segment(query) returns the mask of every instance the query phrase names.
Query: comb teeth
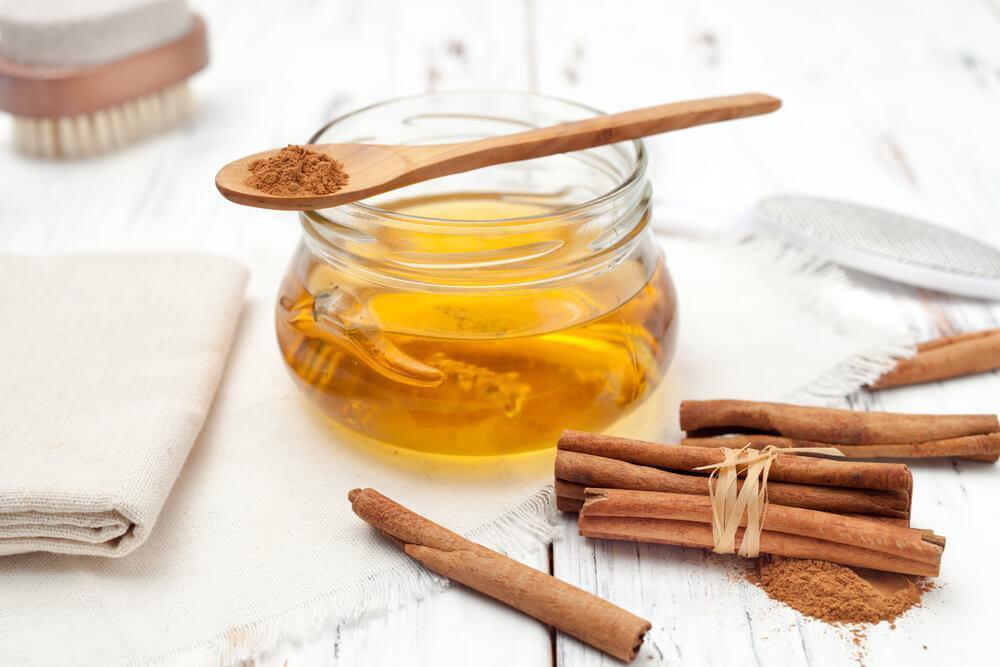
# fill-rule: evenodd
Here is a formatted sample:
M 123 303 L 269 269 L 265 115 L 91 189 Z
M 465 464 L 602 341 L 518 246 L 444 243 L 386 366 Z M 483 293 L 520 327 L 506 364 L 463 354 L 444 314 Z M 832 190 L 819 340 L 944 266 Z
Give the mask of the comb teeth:
M 193 115 L 194 106 L 188 82 L 184 81 L 159 92 L 140 97 L 126 103 L 90 113 L 71 117 L 49 118 L 14 117 L 14 144 L 19 152 L 34 157 L 70 159 L 99 155 L 128 145 L 181 124 Z

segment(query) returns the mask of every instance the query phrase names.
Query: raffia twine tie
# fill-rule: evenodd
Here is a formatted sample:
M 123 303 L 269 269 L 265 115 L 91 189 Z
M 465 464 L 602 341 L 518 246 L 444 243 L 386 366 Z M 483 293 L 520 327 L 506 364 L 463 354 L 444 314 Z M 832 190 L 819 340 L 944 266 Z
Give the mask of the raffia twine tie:
M 722 554 L 736 553 L 735 540 L 741 519 L 746 511 L 746 525 L 738 553 L 742 557 L 755 557 L 759 555 L 760 539 L 768 506 L 767 481 L 771 465 L 778 456 L 815 453 L 833 456 L 844 456 L 841 451 L 833 447 L 779 448 L 771 445 L 757 451 L 749 443 L 741 449 L 721 448 L 724 458 L 721 462 L 695 468 L 695 470 L 712 470 L 708 482 L 709 497 L 712 508 L 713 551 Z M 741 474 L 745 478 L 742 488 L 738 490 L 738 479 Z

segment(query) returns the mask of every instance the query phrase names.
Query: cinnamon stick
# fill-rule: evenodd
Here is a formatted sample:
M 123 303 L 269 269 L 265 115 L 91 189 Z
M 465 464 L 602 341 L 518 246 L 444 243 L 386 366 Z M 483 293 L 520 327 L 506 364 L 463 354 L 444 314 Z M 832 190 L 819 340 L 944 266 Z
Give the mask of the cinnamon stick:
M 888 517 L 850 513 L 843 513 L 844 515 L 867 520 L 881 522 L 893 525 L 908 527 L 910 526 L 909 519 L 893 517 Z M 921 531 L 926 529 L 917 529 Z
M 554 487 L 557 497 L 561 497 L 569 499 L 578 500 L 582 502 L 586 495 L 587 485 L 556 478 Z
M 812 558 L 861 567 L 926 576 L 936 576 L 939 572 L 942 547 L 925 537 L 921 531 L 821 512 L 770 505 L 760 541 L 761 552 L 796 558 Z M 589 489 L 579 520 L 580 534 L 589 537 L 663 543 L 705 548 L 713 548 L 712 517 L 711 505 L 707 498 L 679 494 Z
M 583 497 L 579 498 L 565 495 L 556 495 L 556 506 L 559 511 L 574 514 L 579 513 L 583 506 L 584 502 Z M 871 521 L 879 522 L 899 526 L 907 527 L 911 524 L 908 518 L 900 517 L 890 517 L 849 513 L 842 513 L 843 515 Z M 944 546 L 944 538 L 936 535 L 932 531 L 925 529 L 916 529 L 922 531 L 927 535 L 926 539 Z
M 773 532 L 798 535 L 895 555 L 906 559 L 939 566 L 942 549 L 926 541 L 924 533 L 919 530 L 819 511 L 772 504 L 768 505 L 764 528 Z M 612 489 L 589 489 L 581 513 L 583 517 L 610 516 L 694 521 L 711 524 L 713 517 L 711 500 L 705 496 Z M 739 525 L 745 526 L 745 516 Z
M 904 464 L 836 461 L 800 456 L 781 456 L 776 459 L 770 469 L 769 479 L 784 482 L 828 486 L 843 486 L 855 488 L 912 490 L 912 475 Z M 559 450 L 585 453 L 643 465 L 676 470 L 692 471 L 696 468 L 721 462 L 724 458 L 721 452 L 699 447 L 666 445 L 607 435 L 565 430 L 557 444 Z
M 582 507 L 584 501 L 583 500 L 560 496 L 556 496 L 556 506 L 559 511 L 569 513 L 578 513 Z
M 683 401 L 680 406 L 680 427 L 690 434 L 705 430 L 717 432 L 735 433 L 747 430 L 836 444 L 914 443 L 991 433 L 1000 431 L 1000 423 L 995 415 L 976 414 L 970 415 L 932 415 L 853 411 L 775 403 L 732 400 L 711 400 L 707 401 Z
M 579 513 L 583 506 L 587 487 L 557 479 L 557 495 L 556 502 L 558 510 L 569 513 Z M 879 516 L 850 513 L 843 513 L 844 516 L 870 521 L 905 527 L 910 527 L 909 518 Z M 941 546 L 945 546 L 945 538 L 937 535 L 931 530 L 927 529 L 913 528 L 924 534 L 924 539 L 930 542 Z M 561 484 L 563 490 L 560 494 L 559 488 Z
M 760 548 L 762 553 L 798 558 L 825 560 L 842 564 L 922 576 L 937 576 L 938 569 L 930 565 L 890 555 L 817 539 L 763 530 L 760 537 Z M 629 517 L 582 517 L 579 523 L 579 534 L 585 537 L 665 544 L 706 549 L 713 549 L 713 533 L 711 524 L 695 522 L 659 519 L 645 519 Z M 742 540 L 744 529 L 737 530 L 737 539 Z
M 638 465 L 619 460 L 562 449 L 558 449 L 555 463 L 556 479 L 590 487 L 626 489 L 669 492 L 708 496 L 708 480 L 707 475 L 679 474 L 648 466 Z M 769 500 L 777 504 L 836 512 L 907 518 L 909 514 L 910 492 L 900 489 L 872 489 L 786 483 L 768 481 Z M 665 449 L 676 449 L 671 446 L 656 446 Z M 772 477 L 779 458 L 772 467 Z
M 886 388 L 923 383 L 994 370 L 1000 368 L 1000 328 L 942 337 L 917 345 L 917 354 L 910 358 L 900 360 L 897 365 L 870 385 L 874 389 Z
M 577 514 L 582 507 L 588 487 L 585 485 L 556 478 L 555 482 L 556 502 L 558 510 Z M 909 519 L 904 517 L 870 515 L 848 512 L 843 512 L 842 515 L 867 520 L 907 527 L 909 526 Z M 930 532 L 923 529 L 917 529 L 926 532 Z
M 411 557 L 433 571 L 494 598 L 624 661 L 632 661 L 651 626 L 649 622 L 598 597 L 468 540 L 413 512 L 371 489 L 354 489 L 349 495 L 353 510 L 361 518 L 392 538 Z
M 740 448 L 748 444 L 753 448 L 761 449 L 767 446 L 775 446 L 780 448 L 799 447 L 835 447 L 848 459 L 871 459 L 888 458 L 905 459 L 932 458 L 953 458 L 989 462 L 996 462 L 1000 456 L 1000 433 L 988 434 L 912 443 L 884 443 L 865 445 L 832 444 L 786 437 L 756 434 L 724 436 L 702 438 L 692 437 L 683 439 L 682 444 L 686 446 L 714 448 L 721 447 Z

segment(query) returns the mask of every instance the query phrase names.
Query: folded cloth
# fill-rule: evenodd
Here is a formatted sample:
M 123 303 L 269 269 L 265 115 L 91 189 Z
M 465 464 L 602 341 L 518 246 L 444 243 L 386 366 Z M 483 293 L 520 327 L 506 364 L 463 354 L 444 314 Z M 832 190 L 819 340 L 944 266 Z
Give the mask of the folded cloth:
M 35 257 L 0 256 L 0 556 L 37 551 L 121 557 L 137 548 L 148 537 L 189 451 L 202 426 L 222 373 L 242 306 L 247 271 L 236 262 L 212 255 L 161 252 Z

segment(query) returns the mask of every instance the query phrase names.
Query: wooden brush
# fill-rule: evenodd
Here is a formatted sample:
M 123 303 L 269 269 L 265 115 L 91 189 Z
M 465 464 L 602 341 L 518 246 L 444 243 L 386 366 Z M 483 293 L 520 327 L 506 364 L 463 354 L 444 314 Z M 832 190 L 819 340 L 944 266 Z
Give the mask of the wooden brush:
M 178 125 L 191 116 L 193 107 L 187 80 L 208 63 L 205 23 L 189 11 L 184 0 L 104 0 L 79 4 L 62 0 L 34 0 L 30 2 L 0 2 L 0 109 L 14 115 L 14 146 L 25 155 L 52 158 L 77 158 L 104 153 Z

